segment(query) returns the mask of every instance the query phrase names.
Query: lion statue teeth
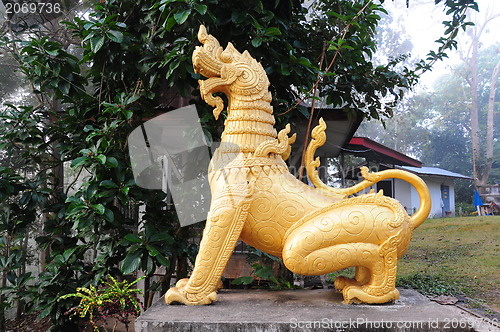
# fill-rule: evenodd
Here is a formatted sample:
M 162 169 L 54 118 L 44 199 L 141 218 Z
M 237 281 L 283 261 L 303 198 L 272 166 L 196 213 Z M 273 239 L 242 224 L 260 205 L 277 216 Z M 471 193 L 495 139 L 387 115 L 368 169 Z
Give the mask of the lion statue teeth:
M 419 226 L 428 216 L 431 206 L 430 194 L 424 182 L 413 174 L 400 170 L 387 170 L 372 174 L 364 167 L 361 172 L 365 180 L 350 188 L 336 189 L 323 184 L 317 175 L 318 159 L 314 160 L 314 153 L 326 140 L 324 120 L 314 130 L 306 153 L 306 168 L 309 177 L 316 188 L 304 184 L 291 175 L 284 161 L 290 153 L 290 145 L 295 141 L 295 134 L 289 138 L 290 126 L 276 133 L 268 79 L 262 66 L 246 52 L 240 53 L 230 43 L 224 50 L 215 37 L 208 34 L 202 25 L 197 36 L 203 46 L 198 46 L 193 53 L 194 70 L 207 78 L 199 81 L 201 97 L 214 108 L 214 116 L 218 118 L 224 107 L 224 100 L 214 93 L 223 93 L 228 97 L 227 116 L 220 146 L 212 158 L 209 168 L 209 178 L 212 195 L 212 200 L 195 265 L 190 278 L 181 280 L 164 295 L 166 303 L 178 302 L 190 305 L 205 305 L 217 300 L 217 291 L 221 286 L 221 277 L 238 239 L 274 256 L 281 257 L 286 267 L 295 273 L 305 275 L 322 275 L 349 267 L 356 267 L 355 278 L 337 277 L 334 288 L 341 290 L 346 303 L 385 303 L 399 299 L 399 292 L 395 287 L 397 262 L 409 246 L 413 229 Z M 416 213 L 409 216 L 399 202 L 378 192 L 354 197 L 350 196 L 386 178 L 399 178 L 412 184 L 418 192 L 421 204 Z

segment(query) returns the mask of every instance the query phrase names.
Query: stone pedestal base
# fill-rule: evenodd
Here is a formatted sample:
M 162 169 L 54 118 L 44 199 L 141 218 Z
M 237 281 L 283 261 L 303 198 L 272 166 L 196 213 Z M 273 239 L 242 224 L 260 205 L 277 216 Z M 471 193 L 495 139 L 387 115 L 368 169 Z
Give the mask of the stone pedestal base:
M 494 327 L 489 328 L 481 321 L 456 307 L 441 305 L 412 290 L 400 289 L 401 299 L 392 304 L 376 305 L 348 305 L 343 303 L 341 294 L 333 290 L 319 289 L 315 290 L 295 290 L 279 291 L 257 290 L 220 290 L 219 301 L 207 306 L 166 305 L 161 299 L 136 320 L 135 326 L 136 332 L 186 332 L 190 331 L 231 332 L 236 331 L 271 332 L 312 331 L 317 332 L 330 331 L 481 331 L 496 331 Z

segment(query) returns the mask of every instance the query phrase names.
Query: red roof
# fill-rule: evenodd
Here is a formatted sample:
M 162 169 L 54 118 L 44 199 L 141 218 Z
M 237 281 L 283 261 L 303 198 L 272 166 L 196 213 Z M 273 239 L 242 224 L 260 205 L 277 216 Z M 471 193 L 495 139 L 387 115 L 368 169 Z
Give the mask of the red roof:
M 349 150 L 349 152 L 357 156 L 365 157 L 365 158 L 395 165 L 419 167 L 422 167 L 422 162 L 399 152 L 365 137 L 352 137 L 348 144 L 345 148 Z

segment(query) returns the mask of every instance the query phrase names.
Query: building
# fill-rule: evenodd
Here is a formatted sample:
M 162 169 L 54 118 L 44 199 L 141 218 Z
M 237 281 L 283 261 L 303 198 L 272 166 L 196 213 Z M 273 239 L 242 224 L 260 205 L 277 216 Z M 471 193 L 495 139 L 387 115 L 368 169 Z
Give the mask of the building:
M 315 155 L 320 157 L 322 167 L 318 168 L 318 172 L 323 182 L 346 187 L 362 180 L 360 176 L 360 166 L 368 166 L 372 172 L 396 168 L 403 169 L 416 174 L 425 181 L 431 193 L 432 203 L 431 217 L 455 216 L 455 180 L 474 180 L 470 177 L 435 167 L 424 167 L 422 162 L 368 138 L 353 136 L 364 118 L 362 112 L 355 112 L 349 115 L 337 109 L 317 108 L 314 117 L 310 130 L 316 126 L 319 118 L 323 117 L 327 124 L 327 142 L 317 150 Z M 411 214 L 419 207 L 419 199 L 415 189 L 409 184 L 399 179 L 389 179 L 380 182 L 363 192 L 367 192 L 371 189 L 384 191 L 384 195 L 396 198 Z M 308 119 L 294 119 L 295 127 L 292 131 L 297 133 L 297 139 L 292 148 L 291 160 L 289 161 L 292 174 L 299 175 L 304 140 L 308 129 Z M 347 156 L 357 157 L 357 162 L 348 166 L 346 162 Z M 329 159 L 338 157 L 337 167 L 324 167 L 331 164 Z
M 422 178 L 427 185 L 430 191 L 432 202 L 432 209 L 430 213 L 431 218 L 455 216 L 455 190 L 454 181 L 458 179 L 473 181 L 471 177 L 466 176 L 436 167 L 426 167 L 419 161 L 390 148 L 365 137 L 353 137 L 345 147 L 342 153 L 362 157 L 365 161 L 355 167 L 357 169 L 362 166 L 368 166 L 371 170 L 400 169 L 405 170 L 413 173 Z M 372 189 L 377 191 L 383 190 L 385 195 L 395 198 L 405 207 L 409 214 L 413 214 L 419 206 L 420 200 L 414 187 L 402 180 L 398 179 L 388 179 L 378 183 L 364 192 L 367 192 Z M 351 175 L 351 180 L 353 174 L 358 174 L 355 170 L 341 173 Z

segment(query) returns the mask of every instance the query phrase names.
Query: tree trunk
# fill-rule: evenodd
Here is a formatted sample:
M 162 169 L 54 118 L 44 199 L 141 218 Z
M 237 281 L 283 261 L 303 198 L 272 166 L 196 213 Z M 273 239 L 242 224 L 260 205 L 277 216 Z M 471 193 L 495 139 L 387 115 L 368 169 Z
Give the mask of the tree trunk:
M 476 33 L 473 37 L 471 55 L 469 59 L 469 65 L 468 82 L 471 94 L 470 115 L 471 136 L 472 150 L 472 159 L 474 179 L 474 183 L 476 187 L 481 186 L 480 181 L 482 178 L 482 172 L 480 162 L 480 157 L 481 153 L 479 135 L 479 121 L 478 88 L 477 65 L 478 42 L 479 43 Z
M 481 185 L 485 185 L 487 184 L 493 162 L 494 131 L 494 112 L 496 89 L 497 81 L 500 69 L 500 60 L 493 70 L 491 79 L 489 99 L 488 102 L 487 125 L 486 134 L 486 159 L 484 172 L 482 173 L 482 177 L 480 180 Z
M 21 242 L 22 248 L 22 254 L 20 263 L 21 265 L 18 270 L 18 276 L 20 276 L 26 273 L 27 258 L 28 250 L 29 232 L 27 231 L 24 238 L 23 238 Z M 16 319 L 20 320 L 22 315 L 24 311 L 24 305 L 25 305 L 24 301 L 20 299 L 20 300 L 17 301 L 16 306 Z
M 0 331 L 5 331 L 6 320 L 5 317 L 5 308 L 1 307 L 3 308 L 0 308 Z M 5 257 L 8 258 L 10 255 L 11 238 L 9 234 L 6 234 L 6 240 L 4 252 Z M 7 270 L 6 268 L 2 271 L 1 282 L 1 287 L 4 288 L 7 286 Z M 0 305 L 4 306 L 3 305 L 3 304 L 6 300 L 5 296 L 2 291 L 2 293 L 0 293 Z
M 493 71 L 490 92 L 490 96 L 488 108 L 486 142 L 486 154 L 484 163 L 481 163 L 481 146 L 479 136 L 479 127 L 478 76 L 477 64 L 478 58 L 478 51 L 480 44 L 480 37 L 490 21 L 500 16 L 500 14 L 495 14 L 485 17 L 483 24 L 476 22 L 475 27 L 471 30 L 471 37 L 470 56 L 463 59 L 468 67 L 469 71 L 467 79 L 471 93 L 470 118 L 471 128 L 472 154 L 474 181 L 476 188 L 487 184 L 493 160 L 493 115 L 494 101 L 496 86 L 496 77 L 498 77 L 498 64 Z

